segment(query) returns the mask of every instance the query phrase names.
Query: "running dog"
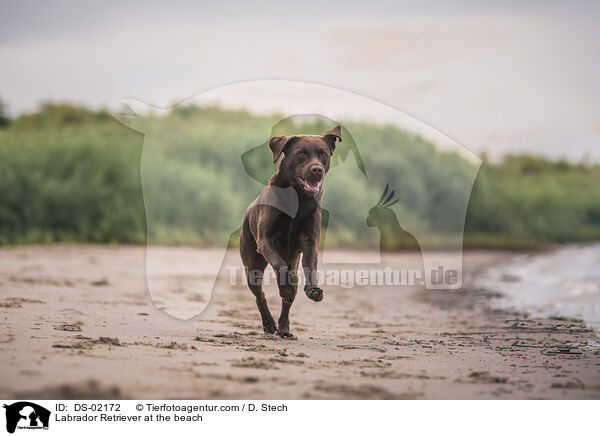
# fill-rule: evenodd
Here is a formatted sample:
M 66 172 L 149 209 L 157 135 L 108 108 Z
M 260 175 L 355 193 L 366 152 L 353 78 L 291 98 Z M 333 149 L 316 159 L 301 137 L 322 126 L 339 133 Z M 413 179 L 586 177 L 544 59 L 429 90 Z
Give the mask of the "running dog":
M 283 155 L 274 174 L 261 194 L 246 210 L 242 225 L 239 248 L 250 290 L 254 293 L 265 333 L 276 333 L 283 338 L 293 337 L 289 330 L 289 311 L 297 292 L 297 268 L 302 253 L 302 265 L 306 282 L 304 290 L 307 296 L 316 302 L 323 300 L 323 290 L 317 286 L 317 252 L 321 228 L 321 209 L 320 204 L 324 179 L 330 167 L 330 161 L 336 147 L 336 141 L 342 141 L 341 127 L 337 126 L 320 135 L 273 136 L 269 141 L 274 163 Z M 277 326 L 270 312 L 262 288 L 263 272 L 269 263 L 276 274 L 282 305 L 281 312 Z

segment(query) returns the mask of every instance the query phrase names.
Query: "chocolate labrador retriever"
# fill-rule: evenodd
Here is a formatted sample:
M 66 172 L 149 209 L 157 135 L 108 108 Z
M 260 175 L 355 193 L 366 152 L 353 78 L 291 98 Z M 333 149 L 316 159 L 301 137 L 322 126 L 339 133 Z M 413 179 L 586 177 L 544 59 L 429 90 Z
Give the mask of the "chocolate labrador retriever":
M 304 274 L 306 279 L 305 292 L 309 298 L 317 302 L 323 300 L 323 291 L 318 287 L 317 266 L 317 249 L 320 237 L 321 221 L 320 203 L 324 178 L 329 169 L 331 157 L 335 149 L 337 140 L 342 141 L 341 127 L 337 126 L 321 135 L 274 136 L 269 141 L 274 163 L 283 155 L 277 170 L 261 194 L 247 209 L 243 221 L 240 239 L 240 251 L 250 290 L 254 293 L 265 333 L 276 333 L 283 338 L 294 336 L 289 333 L 289 311 L 297 292 L 297 269 L 301 253 Z M 276 274 L 282 305 L 277 327 L 270 312 L 262 288 L 262 279 L 267 263 L 272 266 Z

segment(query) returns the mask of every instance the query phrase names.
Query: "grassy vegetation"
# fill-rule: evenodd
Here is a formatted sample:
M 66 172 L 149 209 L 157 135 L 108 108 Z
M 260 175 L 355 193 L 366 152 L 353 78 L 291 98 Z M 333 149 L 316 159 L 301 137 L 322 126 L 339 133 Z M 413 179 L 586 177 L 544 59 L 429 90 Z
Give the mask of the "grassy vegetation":
M 577 241 L 588 241 L 600 239 L 600 198 L 597 194 L 597 188 L 600 184 L 600 166 L 562 161 L 550 161 L 544 158 L 525 155 L 508 155 L 498 165 L 484 162 L 477 178 L 470 201 L 465 227 L 466 243 L 470 246 L 511 246 L 515 247 L 551 243 L 561 243 Z
M 166 116 L 147 114 L 137 120 L 149 131 L 142 156 L 143 135 L 119 123 L 107 112 L 60 104 L 47 104 L 38 111 L 0 124 L 0 244 L 67 241 L 105 243 L 152 243 L 198 245 L 215 245 L 238 227 L 241 213 L 275 168 L 266 142 L 275 124 L 273 134 L 320 133 L 332 126 L 324 119 L 307 119 L 300 123 L 282 122 L 277 114 L 261 116 L 242 111 L 224 110 L 217 107 L 178 107 Z M 348 169 L 332 174 L 326 185 L 326 202 L 336 213 L 336 225 L 328 229 L 327 240 L 335 245 L 359 247 L 371 244 L 363 236 L 365 220 L 388 183 L 400 201 L 394 206 L 395 217 L 403 228 L 418 228 L 442 246 L 464 228 L 466 247 L 527 247 L 536 245 L 600 239 L 600 199 L 595 191 L 600 183 L 599 165 L 569 163 L 530 156 L 508 156 L 500 163 L 485 162 L 479 171 L 468 207 L 466 224 L 458 218 L 476 166 L 452 152 L 441 150 L 420 137 L 395 127 L 353 122 L 345 124 L 344 140 L 337 149 L 333 165 Z M 399 249 L 415 240 L 391 231 L 387 232 L 386 247 Z M 383 223 L 380 228 L 396 228 Z

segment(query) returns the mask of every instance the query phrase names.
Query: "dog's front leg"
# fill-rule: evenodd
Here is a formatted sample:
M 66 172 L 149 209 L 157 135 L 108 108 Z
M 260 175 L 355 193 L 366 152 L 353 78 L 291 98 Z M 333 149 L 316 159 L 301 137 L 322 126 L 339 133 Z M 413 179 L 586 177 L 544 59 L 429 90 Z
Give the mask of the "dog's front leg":
M 284 338 L 293 338 L 293 336 L 289 330 L 289 312 L 296 295 L 297 289 L 297 258 L 288 265 L 289 270 L 287 277 L 288 282 L 284 282 L 278 277 L 278 285 L 280 294 L 282 301 L 281 313 L 278 322 L 278 335 Z
M 273 267 L 278 279 L 284 282 L 288 282 L 288 269 L 287 264 L 278 252 L 271 239 L 270 233 L 273 228 L 279 213 L 272 207 L 264 206 L 260 213 L 256 222 L 255 230 L 253 233 L 255 237 L 257 248 L 257 252 L 262 255 L 267 262 Z
M 277 251 L 267 236 L 262 234 L 257 242 L 257 250 L 273 268 L 277 276 L 278 283 L 289 283 L 289 271 L 286 263 Z
M 305 279 L 306 281 L 304 290 L 307 296 L 311 299 L 317 302 L 323 300 L 323 290 L 318 287 L 318 282 L 317 263 L 318 259 L 317 242 L 312 235 L 301 238 L 303 256 L 302 263 Z
M 272 266 L 276 272 L 279 291 L 282 301 L 282 305 L 280 317 L 278 323 L 277 334 L 283 338 L 290 338 L 294 336 L 289 331 L 289 310 L 295 298 L 297 286 L 296 270 L 297 262 L 292 265 L 287 265 L 283 259 L 276 250 L 269 238 L 264 235 L 257 244 L 257 249 Z M 261 237 L 259 231 L 259 239 Z
M 276 274 L 278 285 L 279 285 L 280 295 L 283 301 L 290 304 L 293 302 L 295 295 L 295 288 L 294 283 L 295 277 L 295 273 L 289 269 L 287 264 L 277 251 L 267 234 L 259 229 L 259 239 L 257 242 L 257 250 L 267 261 L 273 268 Z

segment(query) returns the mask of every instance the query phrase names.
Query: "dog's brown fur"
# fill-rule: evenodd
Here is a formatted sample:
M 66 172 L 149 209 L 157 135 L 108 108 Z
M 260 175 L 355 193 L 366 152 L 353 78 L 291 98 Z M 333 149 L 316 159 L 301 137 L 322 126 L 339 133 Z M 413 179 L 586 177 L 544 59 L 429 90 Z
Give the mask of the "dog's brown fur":
M 322 183 L 330 165 L 330 160 L 335 148 L 337 140 L 342 141 L 340 126 L 336 126 L 322 135 L 275 136 L 270 139 L 269 144 L 273 154 L 273 162 L 277 162 L 281 154 L 285 155 L 278 165 L 277 172 L 270 178 L 268 187 L 279 188 L 293 188 L 298 201 L 297 213 L 292 217 L 281 210 L 269 204 L 253 203 L 246 212 L 242 226 L 239 247 L 250 289 L 255 296 L 257 305 L 262 318 L 263 329 L 267 333 L 277 333 L 282 337 L 292 337 L 289 331 L 289 311 L 297 292 L 297 270 L 301 253 L 303 270 L 306 280 L 305 291 L 308 297 L 315 301 L 322 301 L 324 292 L 317 286 L 317 250 L 320 238 L 321 220 L 320 200 L 322 193 Z M 277 327 L 269 310 L 262 288 L 262 278 L 267 264 L 271 265 L 276 273 L 279 290 L 282 301 L 282 308 Z

